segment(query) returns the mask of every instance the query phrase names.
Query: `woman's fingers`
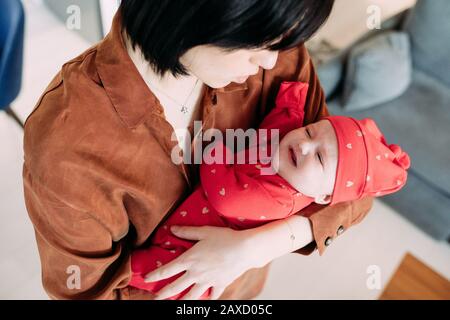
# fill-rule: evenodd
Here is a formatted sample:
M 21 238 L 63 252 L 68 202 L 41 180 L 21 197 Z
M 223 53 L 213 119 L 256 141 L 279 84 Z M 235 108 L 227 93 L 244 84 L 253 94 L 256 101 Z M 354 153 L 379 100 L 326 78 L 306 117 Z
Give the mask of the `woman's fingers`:
M 204 285 L 196 284 L 180 299 L 183 300 L 197 300 L 208 290 L 208 286 Z
M 219 287 L 213 287 L 212 290 L 211 297 L 210 295 L 210 300 L 215 300 L 219 299 L 219 298 L 222 294 L 224 292 L 225 288 Z
M 188 266 L 185 264 L 181 262 L 180 258 L 181 256 L 172 261 L 171 261 L 171 262 L 156 269 L 146 275 L 144 281 L 147 282 L 151 282 L 158 281 L 169 278 L 179 273 L 187 270 Z
M 195 281 L 190 277 L 185 274 L 171 283 L 166 286 L 162 289 L 160 291 L 156 292 L 156 300 L 163 300 L 180 293 L 193 284 Z
M 195 227 L 193 226 L 175 226 L 171 227 L 171 229 L 172 233 L 177 237 L 189 240 L 194 240 L 196 241 L 204 239 L 211 233 L 215 231 L 214 228 L 216 227 L 206 226 Z

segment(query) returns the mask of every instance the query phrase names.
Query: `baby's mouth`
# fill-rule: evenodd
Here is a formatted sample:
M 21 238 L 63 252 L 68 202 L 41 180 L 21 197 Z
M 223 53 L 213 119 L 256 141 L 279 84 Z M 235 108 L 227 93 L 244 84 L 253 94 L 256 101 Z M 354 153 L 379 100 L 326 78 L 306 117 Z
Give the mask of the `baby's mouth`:
M 297 167 L 297 158 L 295 153 L 292 147 L 289 147 L 289 154 L 291 159 L 294 166 Z

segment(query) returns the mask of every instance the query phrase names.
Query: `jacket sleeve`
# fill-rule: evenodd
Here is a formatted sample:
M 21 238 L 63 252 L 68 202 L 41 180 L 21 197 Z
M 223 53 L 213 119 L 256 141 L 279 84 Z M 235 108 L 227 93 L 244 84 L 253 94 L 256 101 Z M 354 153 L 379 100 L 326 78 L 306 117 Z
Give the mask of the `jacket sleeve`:
M 361 222 L 371 209 L 373 202 L 373 198 L 367 197 L 360 200 L 336 204 L 335 206 L 324 206 L 316 204 L 311 205 L 299 212 L 300 215 L 308 217 L 310 221 L 315 241 L 305 247 L 294 252 L 307 255 L 318 249 L 320 256 L 324 253 L 326 248 L 332 243 L 334 239 L 340 235 L 349 228 Z
M 264 77 L 263 90 L 265 97 L 263 97 L 262 112 L 268 113 L 268 109 L 275 101 L 276 91 L 282 81 L 298 81 L 308 83 L 308 95 L 306 99 L 304 125 L 315 122 L 329 115 L 323 91 L 311 59 L 304 45 L 301 45 L 280 54 L 279 58 L 280 60 L 273 70 L 266 71 Z M 322 206 L 314 204 L 303 210 L 298 214 L 309 217 L 315 241 L 309 245 L 294 252 L 304 254 L 310 254 L 317 248 L 321 255 L 337 236 L 352 226 L 358 223 L 365 217 L 372 207 L 373 199 L 369 197 L 360 200 L 338 204 L 334 206 Z
M 50 298 L 55 299 L 127 299 L 129 294 L 127 286 L 130 273 L 130 262 L 129 255 L 123 241 L 114 241 L 108 229 L 88 213 L 82 211 L 58 198 L 53 191 L 33 178 L 27 168 L 24 166 L 24 192 L 27 209 L 33 223 L 41 262 L 43 285 Z
M 40 258 L 43 287 L 51 299 L 154 299 L 150 294 L 127 285 L 131 277 L 130 256 L 130 247 L 137 243 L 137 233 L 131 216 L 140 209 L 130 199 L 143 202 L 148 198 L 147 194 L 134 187 L 135 182 L 128 179 L 128 175 L 123 175 L 121 162 L 110 161 L 109 153 L 104 144 L 90 138 L 94 131 L 87 134 L 79 130 L 80 122 L 75 121 L 65 122 L 65 113 L 71 106 L 60 102 L 68 100 L 60 72 L 41 97 L 36 107 L 25 123 L 23 146 L 24 150 L 23 181 L 25 202 L 28 213 L 34 228 Z M 148 225 L 149 232 L 155 228 L 160 220 L 156 214 Z M 92 129 L 87 120 L 83 120 L 83 124 Z

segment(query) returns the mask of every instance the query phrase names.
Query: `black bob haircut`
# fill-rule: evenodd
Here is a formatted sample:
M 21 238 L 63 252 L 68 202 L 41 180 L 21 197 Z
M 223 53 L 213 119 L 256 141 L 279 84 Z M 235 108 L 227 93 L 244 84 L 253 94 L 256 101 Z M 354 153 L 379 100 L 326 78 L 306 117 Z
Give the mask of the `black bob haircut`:
M 169 71 L 175 76 L 180 75 L 188 75 L 188 70 L 179 62 L 179 58 L 188 50 L 199 45 L 211 45 L 219 47 L 226 52 L 238 49 L 264 49 L 276 51 L 286 50 L 301 44 L 312 36 L 327 19 L 331 12 L 335 0 L 122 0 L 119 11 L 122 17 L 122 28 L 128 35 L 134 49 L 137 45 L 142 51 L 144 56 L 158 75 L 162 76 Z

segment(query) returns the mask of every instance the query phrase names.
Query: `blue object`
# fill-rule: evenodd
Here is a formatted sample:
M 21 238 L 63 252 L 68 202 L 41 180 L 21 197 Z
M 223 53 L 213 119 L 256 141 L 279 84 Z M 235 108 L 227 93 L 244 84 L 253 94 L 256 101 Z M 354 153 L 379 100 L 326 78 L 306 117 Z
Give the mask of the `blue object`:
M 20 0 L 1 0 L 0 3 L 0 110 L 6 109 L 16 98 L 20 91 L 22 77 L 23 55 L 24 27 L 24 12 L 22 4 Z
M 432 76 L 450 88 L 450 4 L 448 0 L 442 0 L 426 1 L 420 0 L 417 4 L 416 8 L 405 24 L 406 30 L 411 35 L 412 53 L 415 67 L 420 70 Z
M 412 70 L 409 39 L 408 34 L 404 32 L 392 31 L 386 31 L 375 36 L 362 43 L 355 46 L 351 51 L 348 59 L 342 97 L 341 101 L 342 107 L 345 111 L 353 111 L 366 109 L 394 99 L 402 95 L 410 87 Z

